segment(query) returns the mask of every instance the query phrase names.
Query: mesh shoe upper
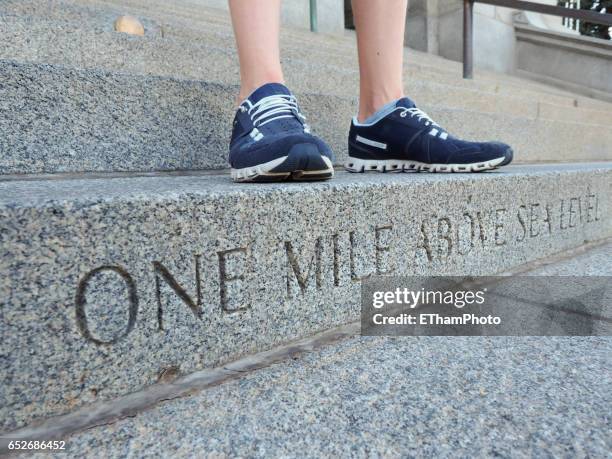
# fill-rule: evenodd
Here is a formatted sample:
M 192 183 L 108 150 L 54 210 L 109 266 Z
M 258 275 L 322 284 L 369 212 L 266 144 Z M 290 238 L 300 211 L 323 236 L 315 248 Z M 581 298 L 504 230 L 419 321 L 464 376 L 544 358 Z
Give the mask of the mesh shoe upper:
M 352 158 L 380 160 L 391 159 L 410 160 L 430 164 L 449 164 L 454 163 L 463 164 L 483 162 L 498 158 L 505 158 L 504 164 L 509 163 L 512 158 L 512 149 L 502 142 L 473 142 L 458 139 L 434 122 L 426 113 L 416 107 L 413 101 L 408 98 L 402 98 L 396 104 L 394 109 L 381 119 L 370 124 L 357 122 L 354 118 L 349 135 L 349 153 Z
M 270 83 L 259 88 L 248 97 L 239 107 L 234 118 L 230 149 L 229 161 L 232 168 L 240 169 L 265 163 L 288 155 L 294 146 L 298 144 L 309 144 L 314 146 L 321 154 L 333 160 L 332 152 L 326 144 L 319 138 L 310 133 L 310 129 L 299 109 L 296 99 L 284 85 L 276 83 Z

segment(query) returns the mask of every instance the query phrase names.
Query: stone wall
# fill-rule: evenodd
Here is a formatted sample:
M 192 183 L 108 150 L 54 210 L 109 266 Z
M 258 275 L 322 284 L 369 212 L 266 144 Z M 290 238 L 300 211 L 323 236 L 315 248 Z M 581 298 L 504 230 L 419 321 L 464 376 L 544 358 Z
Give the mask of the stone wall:
M 517 71 L 521 74 L 580 93 L 605 100 L 612 100 L 612 41 L 603 40 L 579 35 L 573 35 L 540 29 L 529 25 L 516 23 L 517 52 Z
M 476 68 L 512 74 L 516 73 L 586 95 L 606 100 L 612 100 L 611 66 L 612 58 L 612 42 L 580 36 L 577 32 L 563 26 L 561 17 L 540 14 L 476 3 L 474 7 L 474 64 Z M 442 56 L 457 61 L 462 62 L 463 32 L 463 3 L 459 0 L 410 0 L 405 38 L 406 45 L 412 48 Z M 539 3 L 556 5 L 556 0 L 532 0 Z M 590 69 L 587 76 L 584 71 L 585 67 Z
M 462 62 L 463 6 L 463 2 L 456 0 L 410 0 L 405 38 L 407 46 L 423 51 L 441 55 L 446 58 Z M 476 67 L 500 72 L 509 73 L 513 71 L 515 64 L 515 45 L 513 21 L 514 10 L 481 4 L 476 4 L 474 8 L 474 61 Z

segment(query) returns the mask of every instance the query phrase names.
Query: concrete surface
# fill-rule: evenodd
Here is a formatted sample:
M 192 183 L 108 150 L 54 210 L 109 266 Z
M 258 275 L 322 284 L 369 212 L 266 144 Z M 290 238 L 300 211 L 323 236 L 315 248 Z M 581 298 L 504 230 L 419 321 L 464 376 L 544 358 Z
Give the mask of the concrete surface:
M 43 6 L 35 0 L 7 0 L 0 5 L 0 21 L 28 20 L 35 30 L 40 29 L 41 23 L 56 23 L 48 27 L 59 34 L 64 29 L 72 30 L 78 35 L 79 27 L 93 33 L 112 30 L 111 23 L 119 14 L 132 14 L 145 22 L 145 33 L 147 38 L 159 37 L 175 39 L 181 37 L 193 42 L 231 49 L 235 47 L 228 13 L 217 9 L 206 8 L 183 2 L 166 2 L 159 0 L 51 0 Z M 551 97 L 550 103 L 562 105 L 569 99 L 570 105 L 608 109 L 610 104 L 584 97 L 547 85 L 509 75 L 476 69 L 476 80 L 469 81 L 460 79 L 461 64 L 438 56 L 407 49 L 405 53 L 406 70 L 429 70 L 422 76 L 428 80 L 438 81 L 436 77 L 443 77 L 440 81 L 445 83 L 449 81 L 458 86 L 503 93 L 508 89 L 513 96 L 537 98 L 544 93 Z M 301 29 L 283 28 L 281 32 L 281 43 L 283 54 L 299 52 L 299 56 L 303 56 L 305 43 L 309 49 L 308 55 L 319 61 L 332 61 L 346 67 L 355 65 L 355 43 L 354 32 L 346 30 L 343 36 L 310 33 Z M 33 39 L 36 46 L 36 37 L 23 36 L 21 40 Z M 419 79 L 418 73 L 410 72 L 409 77 Z M 499 8 L 496 14 L 507 10 Z M 512 20 L 504 16 L 506 22 Z
M 70 66 L 92 69 L 103 69 L 124 73 L 171 77 L 239 84 L 238 60 L 231 35 L 208 31 L 197 37 L 186 38 L 183 28 L 179 36 L 167 23 L 163 25 L 164 33 L 142 39 L 112 32 L 97 24 L 88 28 L 65 21 L 7 15 L 0 23 L 0 33 L 7 38 L 0 45 L 0 58 L 23 61 Z M 520 117 L 563 120 L 584 123 L 605 125 L 609 113 L 605 110 L 577 107 L 568 99 L 551 98 L 545 93 L 521 89 L 505 94 L 483 85 L 471 87 L 458 84 L 456 76 L 445 80 L 434 72 L 428 76 L 421 76 L 418 67 L 408 64 L 406 75 L 406 93 L 416 97 L 419 103 L 484 112 L 499 113 Z M 348 52 L 331 41 L 325 48 L 318 47 L 319 56 L 304 52 L 304 44 L 285 46 L 283 50 L 283 65 L 288 84 L 296 93 L 313 92 L 353 98 L 358 96 L 359 79 L 354 42 Z
M 130 75 L 98 70 L 83 70 L 40 64 L 26 64 L 0 60 L 0 76 L 5 82 L 0 89 L 0 109 L 4 114 L 0 126 L 0 174 L 93 171 L 143 171 L 223 168 L 227 166 L 227 153 L 236 87 L 231 85 L 136 75 Z M 511 116 L 498 113 L 459 110 L 421 104 L 422 108 L 450 132 L 467 139 L 504 141 L 515 149 L 515 162 L 599 161 L 611 159 L 612 132 L 595 125 Z M 310 93 L 297 95 L 314 132 L 328 142 L 336 154 L 337 164 L 342 164 L 346 157 L 347 132 L 350 120 L 357 110 L 357 99 Z
M 462 62 L 463 3 L 453 0 L 419 0 L 409 3 L 409 9 L 406 24 L 406 45 L 419 50 L 437 54 L 453 61 Z M 515 68 L 515 40 L 512 19 L 505 17 L 504 13 L 513 11 L 508 9 L 477 3 L 474 7 L 474 64 L 475 68 L 504 73 L 512 73 Z
M 581 92 L 588 95 L 593 95 L 591 91 L 608 93 L 612 101 L 612 41 L 588 37 L 565 34 L 540 29 L 528 25 L 516 24 L 517 54 L 517 69 L 532 74 L 540 75 L 571 84 L 574 89 L 580 88 Z
M 548 338 L 399 338 L 352 338 L 359 328 L 352 324 L 213 369 L 201 371 L 119 399 L 77 410 L 68 415 L 0 437 L 0 446 L 5 452 L 10 439 L 66 439 L 71 457 L 96 455 L 104 457 L 190 455 L 223 455 L 257 457 L 270 450 L 283 450 L 290 457 L 304 454 L 296 450 L 306 438 L 298 438 L 292 429 L 287 435 L 277 435 L 279 418 L 286 426 L 297 418 L 308 440 L 319 446 L 312 454 L 321 455 L 332 449 L 341 456 L 361 454 L 364 444 L 384 427 L 387 431 L 366 450 L 370 457 L 380 448 L 403 455 L 441 455 L 438 451 L 430 452 L 431 446 L 440 444 L 428 438 L 453 433 L 460 415 L 464 424 L 485 417 L 489 422 L 479 428 L 466 428 L 461 434 L 461 446 L 473 449 L 480 446 L 480 453 L 464 453 L 470 456 L 488 455 L 489 449 L 497 454 L 510 448 L 507 440 L 519 441 L 521 455 L 599 456 L 605 444 L 606 420 L 602 415 L 609 406 L 610 399 L 596 390 L 609 382 L 607 377 L 594 387 L 585 380 L 593 378 L 597 371 L 592 355 L 605 366 L 609 360 L 605 355 L 611 338 L 570 339 Z M 588 245 L 513 269 L 514 275 L 612 276 L 612 243 Z M 424 430 L 420 435 L 385 445 L 400 427 L 389 428 L 410 415 L 417 426 L 434 419 L 445 427 L 442 433 Z M 575 429 L 579 435 L 555 445 L 556 437 L 541 426 L 544 421 L 553 431 Z M 540 389 L 546 392 L 546 403 L 539 412 L 528 404 Z M 409 377 L 399 382 L 401 388 L 409 381 L 419 381 L 414 392 L 394 390 L 404 373 Z M 564 399 L 557 392 L 568 393 L 576 382 L 588 383 Z M 470 387 L 463 381 L 449 387 L 449 373 L 454 381 L 469 376 Z M 396 406 L 389 410 L 387 402 L 378 403 L 384 392 Z M 173 426 L 170 436 L 160 433 L 162 423 Z M 351 419 L 351 431 L 336 425 L 344 419 Z M 503 385 L 486 390 L 500 373 Z M 534 377 L 540 386 L 546 380 L 546 389 L 528 387 Z M 566 420 L 556 413 L 570 411 L 579 413 Z M 253 420 L 255 409 L 261 409 L 263 422 Z M 421 383 L 431 376 L 436 376 L 433 387 Z M 326 409 L 314 408 L 320 404 L 333 407 L 334 416 Z M 210 427 L 208 432 L 196 432 L 196 425 Z M 585 355 L 569 351 L 576 343 Z M 377 412 L 369 416 L 373 398 Z M 373 346 L 378 346 L 379 355 L 371 356 Z M 512 354 L 511 365 L 502 346 Z M 425 402 L 432 402 L 428 412 L 423 410 Z M 332 427 L 339 434 L 328 439 Z M 388 417 L 379 416 L 381 404 Z M 517 385 L 530 388 L 520 394 Z M 272 404 L 275 420 L 267 413 Z M 382 384 L 374 378 L 383 372 Z M 500 401 L 504 404 L 502 413 L 492 411 L 500 408 Z M 520 363 L 520 353 L 530 356 Z M 585 422 L 593 428 L 585 433 Z M 521 410 L 526 404 L 533 413 Z M 410 396 L 410 403 L 398 404 Z M 360 407 L 358 401 L 371 402 Z M 177 435 L 186 435 L 181 443 Z M 236 407 L 228 413 L 227 405 Z M 360 435 L 350 435 L 356 429 Z
M 545 263 L 529 271 L 528 275 L 549 276 L 612 276 L 612 243 L 608 243 L 600 247 L 584 251 L 583 253 L 573 254 L 571 257 L 553 261 L 549 263 Z
M 40 3 L 31 0 L 11 1 L 0 5 L 0 26 L 7 39 L 0 44 L 0 56 L 9 59 L 61 64 L 79 67 L 98 67 L 139 73 L 143 71 L 151 74 L 200 79 L 217 78 L 217 71 L 225 82 L 237 82 L 237 70 L 234 39 L 227 13 L 201 8 L 187 7 L 176 4 L 132 0 L 128 2 L 107 1 L 89 2 L 83 0 L 55 1 L 43 8 Z M 407 82 L 417 81 L 421 86 L 425 83 L 440 83 L 456 87 L 509 96 L 523 103 L 538 101 L 566 107 L 588 107 L 596 101 L 527 80 L 489 72 L 477 72 L 477 79 L 472 81 L 460 79 L 460 64 L 432 55 L 406 49 L 405 56 Z M 352 32 L 339 37 L 284 28 L 281 32 L 282 56 L 291 85 L 300 83 L 293 80 L 302 72 L 316 71 L 320 76 L 315 79 L 327 93 L 328 73 L 332 71 L 352 75 L 357 73 L 355 38 Z M 112 32 L 109 25 L 116 16 L 126 12 L 135 15 L 147 24 L 146 39 L 129 40 Z M 594 108 L 610 110 L 609 104 L 599 103 Z M 335 91 L 347 87 L 335 84 Z M 298 65 L 294 72 L 292 65 L 295 60 Z M 531 108 L 527 105 L 525 114 L 531 113 Z M 349 94 L 357 95 L 355 86 Z M 306 63 L 305 68 L 300 68 L 299 63 Z M 444 106 L 454 106 L 451 100 Z M 308 87 L 312 88 L 312 77 Z
M 309 184 L 240 185 L 231 183 L 228 176 L 203 174 L 100 177 L 66 177 L 0 181 L 1 272 L 8 273 L 0 282 L 3 377 L 0 390 L 3 429 L 15 428 L 39 417 L 64 413 L 84 403 L 109 399 L 154 383 L 162 373 L 190 373 L 354 320 L 359 314 L 359 278 L 373 273 L 422 274 L 490 274 L 612 235 L 610 205 L 612 168 L 611 164 L 511 167 L 496 173 L 443 175 L 409 174 L 392 175 L 339 173 L 334 182 Z
M 67 437 L 68 457 L 96 455 L 105 457 L 156 456 L 189 457 L 195 455 L 230 457 L 492 457 L 607 457 L 610 448 L 611 372 L 612 339 L 607 338 L 356 338 L 251 374 L 184 399 L 169 401 L 136 416 Z
M 32 1 L 3 3 L 2 32 L 9 38 L 0 45 L 0 56 L 31 62 L 64 64 L 68 67 L 40 65 L 3 60 L 0 66 L 6 84 L 2 89 L 2 129 L 0 173 L 70 172 L 75 171 L 135 171 L 221 168 L 226 166 L 226 150 L 237 80 L 237 70 L 230 27 L 226 15 L 187 5 L 153 5 L 150 10 L 133 10 L 141 3 L 131 0 L 128 13 L 143 13 L 146 37 L 129 37 L 112 32 L 112 20 L 121 10 L 115 3 L 53 1 L 47 9 Z M 539 89 L 522 88 L 515 82 L 500 84 L 492 81 L 464 82 L 448 72 L 440 61 L 419 56 L 424 65 L 412 63 L 407 67 L 407 93 L 450 131 L 467 138 L 504 140 L 515 147 L 517 162 L 609 160 L 612 141 L 602 126 L 610 107 Z M 288 82 L 297 92 L 316 131 L 334 147 L 340 164 L 344 159 L 348 121 L 356 110 L 357 73 L 355 66 L 353 38 L 334 38 L 288 31 Z M 307 59 L 303 54 L 304 39 L 313 47 Z M 200 81 L 204 78 L 225 82 L 221 84 Z M 189 11 L 198 13 L 199 22 L 189 16 Z
M 309 186 L 274 185 L 257 189 L 228 184 L 227 177 L 199 173 L 125 175 L 70 175 L 76 171 L 141 171 L 224 168 L 235 85 L 173 78 L 198 76 L 199 71 L 225 80 L 235 78 L 231 32 L 226 14 L 185 2 L 52 1 L 45 3 L 8 0 L 2 4 L 3 53 L 28 62 L 0 61 L 3 84 L 0 88 L 0 174 L 67 173 L 56 178 L 3 175 L 2 188 L 2 267 L 15 274 L 2 282 L 3 301 L 14 309 L 2 309 L 3 348 L 0 357 L 11 368 L 2 383 L 6 427 L 15 427 L 40 416 L 61 413 L 90 401 L 107 399 L 155 382 L 159 375 L 189 372 L 320 330 L 324 319 L 343 324 L 354 312 L 352 278 L 388 268 L 387 237 L 415 253 L 414 264 L 400 257 L 397 268 L 406 272 L 495 271 L 609 234 L 609 166 L 563 166 L 556 168 L 515 169 L 476 177 L 358 177 L 341 174 L 340 181 Z M 423 94 L 424 108 L 453 132 L 466 137 L 505 140 L 515 147 L 517 160 L 593 160 L 610 158 L 610 139 L 600 126 L 575 124 L 584 107 L 595 118 L 610 106 L 509 79 L 464 82 L 454 77 L 448 62 L 422 55 L 405 73 L 423 79 L 409 82 L 410 93 Z M 332 95 L 357 73 L 338 69 L 354 58 L 354 37 L 307 36 L 316 60 L 333 61 L 318 67 L 299 58 L 304 32 L 282 32 L 292 71 L 310 77 L 296 80 L 300 99 L 316 131 L 332 144 L 342 163 L 348 120 L 357 109 L 354 97 Z M 119 10 L 136 14 L 145 26 L 145 38 L 116 37 L 111 26 Z M 334 74 L 321 85 L 325 92 L 305 91 L 315 72 Z M 428 205 L 395 198 L 397 192 L 430 197 Z M 278 324 L 270 325 L 266 300 L 279 305 Z M 188 56 L 183 65 L 172 58 L 182 46 Z M 506 206 L 508 190 L 518 189 L 519 199 Z M 293 217 L 313 234 L 295 233 Z M 445 108 L 444 104 L 473 106 L 474 112 Z M 371 224 L 373 214 L 380 221 L 393 221 L 393 228 Z M 431 202 L 450 216 L 431 215 Z M 245 229 L 245 220 L 272 221 Z M 191 355 L 174 353 L 177 340 Z M 335 228 L 332 236 L 317 234 L 319 228 Z M 317 320 L 314 308 L 331 304 Z M 38 361 L 38 365 L 20 373 L 25 362 Z M 186 46 L 203 35 L 205 45 Z M 537 119 L 560 116 L 568 122 Z M 134 336 L 137 343 L 134 355 L 129 356 Z M 320 290 L 332 284 L 331 297 Z M 405 239 L 395 225 L 406 226 Z M 65 357 L 78 362 L 66 368 Z M 68 66 L 39 64 L 48 60 Z M 312 246 L 312 257 L 300 258 Z M 256 322 L 243 324 L 244 315 Z M 98 294 L 101 302 L 87 302 Z M 347 215 L 346 208 L 362 210 Z M 206 336 L 212 325 L 216 334 Z M 320 200 L 332 200 L 328 208 Z

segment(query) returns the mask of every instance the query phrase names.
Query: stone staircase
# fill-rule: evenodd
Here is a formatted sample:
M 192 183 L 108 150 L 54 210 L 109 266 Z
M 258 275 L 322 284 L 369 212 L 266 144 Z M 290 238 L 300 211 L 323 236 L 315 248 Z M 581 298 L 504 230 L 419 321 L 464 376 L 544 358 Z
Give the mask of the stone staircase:
M 101 403 L 202 369 L 215 367 L 352 322 L 359 317 L 359 279 L 372 274 L 491 274 L 612 236 L 612 131 L 608 128 L 612 105 L 518 78 L 482 72 L 472 81 L 461 80 L 458 63 L 406 50 L 407 93 L 444 126 L 465 137 L 503 140 L 515 146 L 517 165 L 498 172 L 468 175 L 352 175 L 339 171 L 336 179 L 328 183 L 251 185 L 232 184 L 226 169 L 227 144 L 239 74 L 228 16 L 194 1 L 128 0 L 6 0 L 0 3 L 0 273 L 0 359 L 3 369 L 0 387 L 0 431 L 10 432 L 93 403 Z M 347 123 L 356 110 L 357 69 L 354 37 L 313 35 L 305 31 L 282 30 L 285 72 L 316 132 L 331 143 L 340 164 L 345 157 Z M 115 33 L 112 25 L 118 14 L 138 15 L 147 29 L 144 38 Z
M 44 8 L 31 1 L 6 3 L 0 26 L 5 39 L 0 47 L 0 74 L 6 84 L 0 89 L 6 127 L 0 145 L 5 152 L 0 162 L 0 171 L 5 174 L 43 172 L 181 170 L 220 168 L 226 167 L 227 126 L 234 107 L 226 102 L 235 96 L 238 77 L 233 40 L 227 17 L 214 13 L 192 14 L 192 9 L 161 5 L 156 13 L 148 4 L 135 2 L 129 12 L 143 17 L 148 33 L 143 39 L 113 32 L 113 19 L 126 10 L 112 5 L 92 2 L 89 7 L 54 1 Z M 611 105 L 550 89 L 544 92 L 539 84 L 488 75 L 471 83 L 459 80 L 457 66 L 407 51 L 407 93 L 414 94 L 419 104 L 449 130 L 468 138 L 499 139 L 515 146 L 517 162 L 599 161 L 609 159 L 612 134 L 605 128 Z M 285 65 L 290 84 L 298 93 L 315 130 L 336 150 L 339 164 L 344 160 L 347 122 L 356 111 L 355 92 L 358 85 L 354 37 L 314 37 L 305 32 L 288 31 L 283 34 Z M 313 43 L 308 53 L 303 52 L 305 43 Z M 33 79 L 39 85 L 23 85 Z

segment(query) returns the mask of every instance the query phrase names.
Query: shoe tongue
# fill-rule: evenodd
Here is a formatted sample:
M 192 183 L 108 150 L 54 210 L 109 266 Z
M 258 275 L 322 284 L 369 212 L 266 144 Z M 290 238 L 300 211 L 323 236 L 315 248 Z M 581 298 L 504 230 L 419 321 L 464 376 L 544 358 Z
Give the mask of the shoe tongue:
M 406 97 L 399 99 L 396 104 L 396 107 L 412 108 L 416 107 L 416 105 L 410 98 Z
M 291 95 L 290 91 L 287 87 L 282 84 L 278 83 L 269 83 L 260 87 L 253 92 L 248 98 L 248 99 L 253 105 L 265 97 L 276 95 Z

